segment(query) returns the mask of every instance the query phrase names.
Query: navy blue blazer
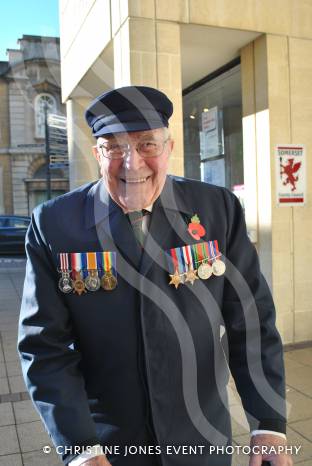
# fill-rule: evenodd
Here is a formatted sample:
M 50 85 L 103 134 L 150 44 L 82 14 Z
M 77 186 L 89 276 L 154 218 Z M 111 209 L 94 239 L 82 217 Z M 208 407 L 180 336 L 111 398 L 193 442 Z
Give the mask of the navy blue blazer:
M 131 225 L 121 209 L 111 200 L 101 180 L 84 186 L 41 205 L 34 210 L 26 241 L 27 265 L 20 319 L 18 345 L 25 379 L 32 399 L 55 445 L 66 447 L 100 444 L 104 446 L 159 445 L 162 453 L 142 456 L 107 455 L 114 466 L 160 465 L 167 466 L 228 466 L 231 461 L 230 456 L 212 454 L 210 446 L 231 444 L 231 432 L 226 389 L 230 370 L 234 378 L 251 427 L 285 432 L 285 390 L 281 340 L 275 326 L 275 311 L 270 291 L 260 271 L 257 254 L 247 235 L 243 212 L 237 198 L 227 189 L 192 180 L 168 176 L 162 193 L 154 204 L 148 233 L 143 251 L 134 236 Z M 169 286 L 166 250 L 197 242 L 186 230 L 193 214 L 198 215 L 206 233 L 199 241 L 217 240 L 227 266 L 225 275 L 195 281 L 193 285 Z M 61 252 L 85 252 L 114 250 L 117 254 L 118 286 L 112 291 L 99 290 L 95 292 L 63 294 L 58 287 L 59 278 L 57 256 Z M 168 454 L 167 445 L 204 445 L 201 455 Z M 65 465 L 76 455 L 72 451 L 60 450 Z M 220 338 L 221 328 L 225 328 L 224 338 Z

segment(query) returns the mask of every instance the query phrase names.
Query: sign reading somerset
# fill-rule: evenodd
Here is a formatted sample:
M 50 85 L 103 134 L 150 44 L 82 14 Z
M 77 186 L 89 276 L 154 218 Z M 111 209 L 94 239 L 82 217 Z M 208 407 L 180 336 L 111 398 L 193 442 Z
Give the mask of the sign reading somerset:
M 276 182 L 277 202 L 279 206 L 293 206 L 304 205 L 306 201 L 306 164 L 305 149 L 304 145 L 286 144 L 284 145 L 277 145 L 275 150 L 276 166 Z

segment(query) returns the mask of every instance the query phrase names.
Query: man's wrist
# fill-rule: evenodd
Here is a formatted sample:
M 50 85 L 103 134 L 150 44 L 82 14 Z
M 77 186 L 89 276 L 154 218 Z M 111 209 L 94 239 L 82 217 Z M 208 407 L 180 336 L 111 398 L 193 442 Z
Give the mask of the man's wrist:
M 260 429 L 262 430 L 253 430 L 251 433 L 251 437 L 258 435 L 264 434 L 265 435 L 275 435 L 280 437 L 286 440 L 286 435 L 283 433 L 275 431 Z
M 99 444 L 97 444 L 88 449 L 88 451 L 82 453 L 72 460 L 68 465 L 69 466 L 78 466 L 82 465 L 87 461 L 97 456 L 104 456 L 102 446 Z

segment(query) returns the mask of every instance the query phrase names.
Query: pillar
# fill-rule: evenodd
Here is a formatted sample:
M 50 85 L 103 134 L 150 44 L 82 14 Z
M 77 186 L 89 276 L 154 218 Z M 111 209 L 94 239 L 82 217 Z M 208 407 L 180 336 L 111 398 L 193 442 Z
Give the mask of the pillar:
M 312 136 L 310 128 L 312 101 L 310 94 L 312 83 L 312 66 L 309 57 L 312 53 L 312 44 L 310 40 L 267 34 L 258 38 L 241 51 L 243 103 L 244 173 L 246 184 L 246 218 L 249 229 L 254 231 L 262 267 L 272 289 L 277 312 L 277 324 L 282 336 L 284 343 L 296 343 L 312 339 L 312 309 L 310 295 L 312 284 L 311 268 L 312 256 L 312 208 L 310 203 L 312 170 L 307 163 L 307 202 L 305 206 L 277 206 L 276 199 L 275 146 L 279 144 L 305 144 L 307 148 L 312 147 Z
M 92 154 L 91 148 L 97 141 L 91 136 L 91 131 L 86 122 L 84 116 L 85 109 L 89 104 L 91 99 L 87 98 L 74 98 L 68 100 L 66 104 L 67 116 L 68 140 L 69 164 L 69 181 L 71 190 L 83 184 L 99 178 L 99 174 L 98 165 Z
M 180 27 L 178 23 L 154 20 L 152 7 L 149 12 L 151 18 L 128 17 L 120 24 L 115 24 L 114 49 L 114 79 L 115 87 L 130 85 L 144 85 L 157 88 L 165 93 L 172 100 L 174 107 L 174 113 L 170 120 L 170 126 L 171 134 L 175 142 L 175 147 L 171 157 L 169 171 L 177 175 L 184 175 L 183 146 L 182 86 L 181 81 L 181 62 Z

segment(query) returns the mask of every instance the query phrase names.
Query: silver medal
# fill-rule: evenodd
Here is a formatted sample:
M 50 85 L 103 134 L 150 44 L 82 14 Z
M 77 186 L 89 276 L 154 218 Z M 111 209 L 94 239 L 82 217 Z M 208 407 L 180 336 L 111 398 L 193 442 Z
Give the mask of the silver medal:
M 203 263 L 199 266 L 198 271 L 198 275 L 201 279 L 205 280 L 209 278 L 212 274 L 212 267 L 207 263 Z
M 101 282 L 97 272 L 97 270 L 93 270 L 89 271 L 89 274 L 84 281 L 85 283 L 85 285 L 88 291 L 95 291 L 99 290 L 100 286 L 101 286 Z
M 217 276 L 219 276 L 223 275 L 226 269 L 225 263 L 224 262 L 220 260 L 217 260 L 213 262 L 212 267 L 212 273 Z
M 59 288 L 62 292 L 66 294 L 71 292 L 73 289 L 73 283 L 70 277 L 70 276 L 69 272 L 62 272 L 62 276 L 59 280 L 58 284 Z

